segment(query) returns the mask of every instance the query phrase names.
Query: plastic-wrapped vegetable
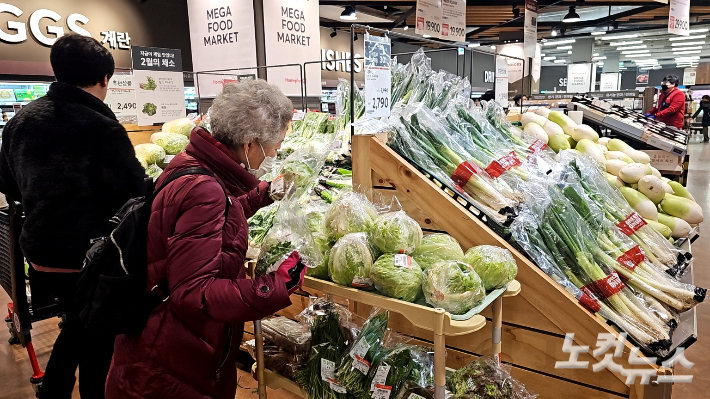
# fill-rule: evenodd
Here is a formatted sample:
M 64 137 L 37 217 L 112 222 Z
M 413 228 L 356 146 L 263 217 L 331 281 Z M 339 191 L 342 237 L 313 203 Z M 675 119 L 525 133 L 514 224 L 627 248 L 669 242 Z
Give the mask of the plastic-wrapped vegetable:
M 288 258 L 293 251 L 299 251 L 301 261 L 309 267 L 316 267 L 321 261 L 321 254 L 317 248 L 311 232 L 308 227 L 304 217 L 300 215 L 300 208 L 297 204 L 289 202 L 282 202 L 275 217 L 273 226 L 265 237 L 255 269 L 255 273 L 260 276 L 276 271 L 283 261 Z
M 339 239 L 333 247 L 330 253 L 328 268 L 331 278 L 335 283 L 346 286 L 351 286 L 364 289 L 372 289 L 373 283 L 370 277 L 373 261 L 373 249 L 369 241 L 366 233 L 350 233 Z
M 309 326 L 297 322 L 282 316 L 278 316 L 273 318 L 262 321 L 262 326 L 264 337 L 286 351 L 298 355 L 305 358 L 308 352 L 310 346 L 311 334 Z
M 458 370 L 452 374 L 448 381 L 449 390 L 458 398 L 484 399 L 535 399 L 537 395 L 529 392 L 524 385 L 511 377 L 508 371 L 503 368 L 495 358 L 488 357 L 478 359 Z
M 143 144 L 139 144 L 134 147 L 137 156 L 145 160 L 149 164 L 154 164 L 161 161 L 165 158 L 166 154 L 164 149 L 158 145 L 150 143 L 145 143 Z
M 368 392 L 366 387 L 367 377 L 376 354 L 381 350 L 387 328 L 388 320 L 388 312 L 375 309 L 368 320 L 364 324 L 360 333 L 346 351 L 339 363 L 336 374 L 337 381 L 352 395 L 356 397 L 361 397 Z
M 403 211 L 390 212 L 380 215 L 375 221 L 374 225 L 370 231 L 370 236 L 372 241 L 379 249 L 385 253 L 402 253 L 411 254 L 418 247 L 421 242 L 423 235 L 421 228 L 416 222 Z
M 453 314 L 464 314 L 484 300 L 487 295 L 480 277 L 476 273 L 470 265 L 459 261 L 441 261 L 424 272 L 424 281 L 422 286 L 427 303 L 435 307 L 440 307 Z
M 281 167 L 278 174 L 283 176 L 283 183 L 285 186 L 285 191 L 290 191 L 289 187 L 293 186 L 295 190 L 294 198 L 298 198 L 305 193 L 309 191 L 316 183 L 316 179 L 322 169 L 325 162 L 326 152 L 315 147 L 310 147 L 297 150 L 286 158 Z
M 192 130 L 195 126 L 191 120 L 187 118 L 178 119 L 166 122 L 162 127 L 162 131 L 165 132 L 180 134 L 189 137 Z
M 368 385 L 373 398 L 393 398 L 404 385 L 405 381 L 413 381 L 420 385 L 427 385 L 428 381 L 433 379 L 433 364 L 429 355 L 422 347 L 409 345 L 397 345 L 392 348 L 383 350 L 377 357 L 370 370 L 368 378 Z
M 283 351 L 280 347 L 265 340 L 263 348 L 265 368 L 269 370 L 274 371 L 279 374 L 290 379 L 295 379 L 296 370 L 306 361 L 306 357 L 302 355 L 295 355 L 295 354 Z M 253 359 L 256 360 L 256 347 L 255 340 L 252 340 L 244 342 L 244 346 Z
M 314 267 L 307 269 L 307 275 L 326 280 L 329 276 L 328 265 L 330 256 L 331 246 L 327 235 L 325 232 L 325 211 L 328 209 L 329 205 L 323 201 L 315 201 L 308 204 L 304 209 L 305 219 L 309 229 L 312 233 L 315 245 L 321 255 L 321 261 Z
M 184 150 L 189 142 L 188 137 L 181 134 L 161 132 L 157 132 L 152 134 L 150 139 L 151 143 L 158 145 L 163 148 L 168 155 L 175 155 L 179 153 Z
M 504 248 L 488 245 L 481 245 L 469 249 L 464 256 L 464 262 L 471 265 L 482 281 L 486 291 L 503 287 L 515 278 L 517 274 L 517 265 L 510 251 Z
M 154 180 L 152 181 L 156 181 L 162 173 L 164 169 L 160 168 L 157 164 L 150 164 L 146 169 L 146 174 Z
M 415 260 L 409 256 L 404 254 L 384 254 L 378 258 L 372 267 L 371 276 L 376 289 L 386 296 L 410 302 L 414 302 L 422 296 L 422 270 Z
M 325 216 L 325 231 L 333 243 L 346 234 L 358 232 L 368 232 L 374 223 L 377 216 L 377 211 L 367 198 L 362 194 L 354 192 L 345 192 L 330 207 Z
M 149 165 L 148 164 L 146 160 L 143 157 L 137 156 L 136 157 L 141 165 L 144 169 L 147 169 Z
M 440 261 L 449 260 L 463 261 L 464 253 L 460 245 L 456 239 L 447 234 L 441 233 L 437 233 L 424 236 L 421 243 L 411 255 L 417 262 L 420 266 L 425 271 Z
M 396 399 L 434 399 L 432 392 L 411 381 L 406 381 L 395 398 Z

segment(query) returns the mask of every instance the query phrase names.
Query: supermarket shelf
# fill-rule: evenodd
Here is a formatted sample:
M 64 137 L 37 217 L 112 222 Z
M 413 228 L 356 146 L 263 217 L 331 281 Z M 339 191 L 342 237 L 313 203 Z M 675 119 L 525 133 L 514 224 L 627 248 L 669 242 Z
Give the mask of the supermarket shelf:
M 306 397 L 306 395 L 295 382 L 272 371 L 265 368 L 264 373 L 264 385 L 270 388 L 277 390 L 282 389 L 300 397 Z M 255 362 L 252 367 L 252 375 L 256 381 L 258 380 L 257 373 L 257 365 Z
M 415 326 L 428 331 L 434 331 L 440 324 L 441 315 L 443 312 L 443 329 L 441 334 L 445 336 L 455 336 L 468 334 L 482 329 L 486 323 L 486 318 L 477 313 L 467 320 L 454 320 L 450 314 L 442 309 L 437 309 L 427 306 L 403 301 L 386 297 L 378 294 L 338 285 L 334 283 L 306 276 L 304 283 L 304 287 L 315 289 L 330 294 L 346 298 L 356 302 L 378 307 L 399 313 Z M 508 297 L 517 295 L 521 289 L 520 283 L 514 280 L 506 289 L 499 294 L 500 297 Z M 492 302 L 497 298 L 487 298 Z

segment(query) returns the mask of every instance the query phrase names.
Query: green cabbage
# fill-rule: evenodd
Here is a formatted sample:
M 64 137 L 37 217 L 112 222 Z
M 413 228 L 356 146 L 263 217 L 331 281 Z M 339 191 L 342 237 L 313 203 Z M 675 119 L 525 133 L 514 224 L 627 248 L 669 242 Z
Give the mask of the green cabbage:
M 322 255 L 321 261 L 314 267 L 307 269 L 307 275 L 321 279 L 327 279 L 329 276 L 328 266 L 331 246 L 328 237 L 325 233 L 324 224 L 325 217 L 324 210 L 327 209 L 327 204 L 313 203 L 304 211 L 306 223 L 313 236 L 316 248 Z
M 411 254 L 420 244 L 422 240 L 423 234 L 421 229 L 417 222 L 410 217 L 403 211 L 384 213 L 377 218 L 373 227 L 370 231 L 370 236 L 372 241 L 379 249 L 385 253 L 402 253 Z
M 146 160 L 142 157 L 136 156 L 136 157 L 143 168 L 146 169 L 148 168 L 148 164 Z
M 422 296 L 422 270 L 415 260 L 407 255 L 401 254 L 384 254 L 373 264 L 372 268 L 371 277 L 375 286 L 378 291 L 387 296 L 409 302 L 415 302 Z
M 135 150 L 137 157 L 144 159 L 148 164 L 155 164 L 165 158 L 166 154 L 165 150 L 161 147 L 155 144 L 149 143 L 142 144 L 135 145 Z
M 510 251 L 504 248 L 488 245 L 481 245 L 469 249 L 464 256 L 464 261 L 472 266 L 483 282 L 484 286 L 487 291 L 494 289 L 503 287 L 515 278 L 517 274 L 517 265 Z
M 158 145 L 163 148 L 168 155 L 175 155 L 179 153 L 184 150 L 189 142 L 189 140 L 186 136 L 175 133 L 157 132 L 152 134 L 150 139 L 151 143 Z
M 157 164 L 150 164 L 146 169 L 146 174 L 151 177 L 154 181 L 156 181 L 163 171 Z
M 453 314 L 464 314 L 481 302 L 485 298 L 486 294 L 482 281 L 470 265 L 459 261 L 440 261 L 424 272 L 424 281 L 422 286 L 427 304 L 428 303 L 434 307 L 440 307 Z
M 447 234 L 438 233 L 424 236 L 421 243 L 411 255 L 425 271 L 440 261 L 450 260 L 463 261 L 464 253 L 461 247 L 456 239 Z
M 369 278 L 373 263 L 373 257 L 371 247 L 367 237 L 366 233 L 350 233 L 340 238 L 331 250 L 328 269 L 331 277 L 335 283 L 346 286 L 353 286 L 359 288 L 368 289 L 372 287 L 372 282 Z
M 187 118 L 182 118 L 174 120 L 165 123 L 162 127 L 162 131 L 164 132 L 180 134 L 189 137 L 192 130 L 195 126 L 191 120 Z
M 341 195 L 331 206 L 326 213 L 325 218 L 325 231 L 332 243 L 336 241 L 346 234 L 357 232 L 368 232 L 374 223 L 377 216 L 377 211 L 365 196 L 359 193 L 352 192 L 348 192 Z

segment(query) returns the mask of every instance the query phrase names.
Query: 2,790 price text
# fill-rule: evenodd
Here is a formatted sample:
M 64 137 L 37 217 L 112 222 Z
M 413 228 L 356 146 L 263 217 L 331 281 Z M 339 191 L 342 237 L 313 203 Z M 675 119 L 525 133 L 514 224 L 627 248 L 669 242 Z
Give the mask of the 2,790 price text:
M 387 97 L 376 97 L 372 99 L 372 110 L 376 110 L 384 108 L 389 108 L 389 103 L 390 99 Z

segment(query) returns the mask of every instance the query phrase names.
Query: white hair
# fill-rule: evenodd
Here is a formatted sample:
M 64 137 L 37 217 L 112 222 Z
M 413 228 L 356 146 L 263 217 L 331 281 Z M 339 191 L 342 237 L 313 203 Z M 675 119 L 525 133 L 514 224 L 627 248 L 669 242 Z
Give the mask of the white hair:
M 263 146 L 273 146 L 278 142 L 281 135 L 291 121 L 293 113 L 293 104 L 281 91 L 277 86 L 269 84 L 265 80 L 255 79 L 225 85 L 224 90 L 215 99 L 210 110 L 210 123 L 213 137 L 234 150 L 240 146 L 258 140 Z

